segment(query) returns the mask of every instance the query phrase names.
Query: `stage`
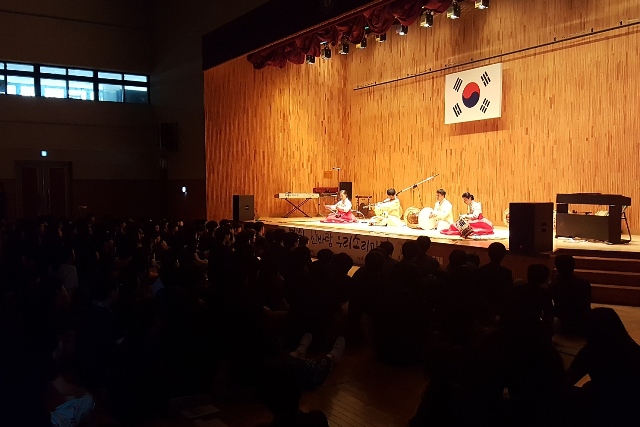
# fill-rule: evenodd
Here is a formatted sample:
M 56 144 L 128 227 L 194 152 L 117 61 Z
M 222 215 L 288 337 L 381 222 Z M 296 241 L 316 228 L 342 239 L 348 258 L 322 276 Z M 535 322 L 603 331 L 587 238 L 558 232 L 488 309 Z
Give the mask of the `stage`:
M 509 229 L 504 226 L 495 226 L 494 234 L 485 236 L 472 236 L 466 239 L 458 236 L 448 236 L 434 230 L 429 231 L 407 227 L 377 226 L 370 226 L 366 220 L 356 223 L 346 224 L 322 223 L 323 217 L 299 218 L 279 218 L 269 217 L 260 219 L 268 228 L 281 227 L 309 238 L 308 246 L 314 257 L 320 249 L 329 248 L 335 253 L 344 252 L 352 257 L 355 265 L 363 265 L 366 254 L 385 240 L 391 242 L 394 247 L 393 258 L 401 259 L 401 247 L 405 241 L 415 239 L 420 236 L 429 236 L 432 242 L 429 254 L 434 257 L 445 267 L 448 263 L 448 257 L 452 250 L 461 249 L 468 253 L 475 253 L 480 257 L 481 263 L 489 262 L 487 247 L 494 242 L 499 242 L 509 249 Z M 526 270 L 531 263 L 542 263 L 553 269 L 553 257 L 558 254 L 572 254 L 576 259 L 576 273 L 590 280 L 593 286 L 594 302 L 628 305 L 640 305 L 640 236 L 633 235 L 631 243 L 613 245 L 608 243 L 564 238 L 554 238 L 553 252 L 530 254 L 524 254 L 508 251 L 503 264 L 513 270 L 514 278 L 526 278 Z

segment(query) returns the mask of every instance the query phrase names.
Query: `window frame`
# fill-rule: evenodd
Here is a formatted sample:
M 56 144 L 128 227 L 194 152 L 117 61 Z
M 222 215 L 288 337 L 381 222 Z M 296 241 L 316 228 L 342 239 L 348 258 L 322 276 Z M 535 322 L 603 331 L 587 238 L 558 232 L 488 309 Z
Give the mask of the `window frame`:
M 27 63 L 15 61 L 0 60 L 4 67 L 0 69 L 0 76 L 4 77 L 5 85 L 8 86 L 8 76 L 28 77 L 34 79 L 34 90 L 36 98 L 47 98 L 42 95 L 41 79 L 66 80 L 66 98 L 51 98 L 54 99 L 70 99 L 76 101 L 90 101 L 101 102 L 135 104 L 144 105 L 143 103 L 135 102 L 128 102 L 125 94 L 125 86 L 132 86 L 146 89 L 147 99 L 146 105 L 151 105 L 150 75 L 146 74 L 137 74 L 125 71 L 102 70 L 71 66 L 65 66 L 36 63 Z M 80 100 L 75 98 L 69 98 L 69 81 L 75 81 L 91 83 L 93 87 L 93 99 Z M 99 90 L 100 84 L 113 84 L 116 82 L 121 83 L 123 90 L 122 101 L 100 101 Z M 7 70 L 7 64 L 19 64 L 33 67 L 34 71 L 31 72 L 27 71 Z M 66 70 L 65 74 L 58 74 L 41 72 L 40 67 L 48 67 L 62 69 Z M 98 77 L 98 73 L 108 73 L 121 74 L 122 80 L 117 80 Z M 73 75 L 69 74 L 69 69 L 92 72 L 93 77 Z M 125 79 L 125 75 L 144 77 L 146 78 L 146 82 Z M 5 95 L 10 95 L 5 88 L 5 93 L 0 93 L 0 96 Z

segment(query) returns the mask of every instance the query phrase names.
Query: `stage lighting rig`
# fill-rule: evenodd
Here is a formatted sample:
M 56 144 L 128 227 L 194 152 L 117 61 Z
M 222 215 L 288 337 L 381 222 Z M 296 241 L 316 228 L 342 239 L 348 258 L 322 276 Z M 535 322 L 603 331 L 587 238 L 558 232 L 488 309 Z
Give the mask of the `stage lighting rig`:
M 460 6 L 458 2 L 453 2 L 451 6 L 449 8 L 446 13 L 447 18 L 452 19 L 456 19 L 460 18 L 461 14 L 461 10 Z
M 420 26 L 422 27 L 429 28 L 433 27 L 434 21 L 434 17 L 433 12 L 429 11 L 427 11 L 427 12 L 421 15 L 420 22 Z

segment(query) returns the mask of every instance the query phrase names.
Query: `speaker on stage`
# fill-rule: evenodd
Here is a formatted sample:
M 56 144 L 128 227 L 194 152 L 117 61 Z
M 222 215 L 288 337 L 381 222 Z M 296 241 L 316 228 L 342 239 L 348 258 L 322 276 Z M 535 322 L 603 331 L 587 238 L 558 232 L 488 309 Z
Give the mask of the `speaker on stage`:
M 233 195 L 233 221 L 252 221 L 255 219 L 254 212 L 254 195 Z
M 509 208 L 509 248 L 510 252 L 523 253 L 549 252 L 553 250 L 553 213 L 554 203 L 550 202 L 546 203 L 510 203 Z
M 339 182 L 339 190 L 345 190 L 350 201 L 352 198 L 353 191 L 352 186 L 352 182 Z

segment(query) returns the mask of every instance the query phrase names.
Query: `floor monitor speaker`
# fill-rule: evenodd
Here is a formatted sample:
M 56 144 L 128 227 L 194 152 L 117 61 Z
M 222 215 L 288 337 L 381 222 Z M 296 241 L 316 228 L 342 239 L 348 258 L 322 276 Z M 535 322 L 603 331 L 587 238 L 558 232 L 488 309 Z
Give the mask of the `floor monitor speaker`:
M 530 253 L 549 252 L 553 250 L 553 211 L 554 205 L 552 202 L 544 203 L 510 203 L 509 208 L 509 251 L 519 253 Z
M 254 210 L 254 195 L 233 195 L 233 221 L 252 221 L 255 219 Z

